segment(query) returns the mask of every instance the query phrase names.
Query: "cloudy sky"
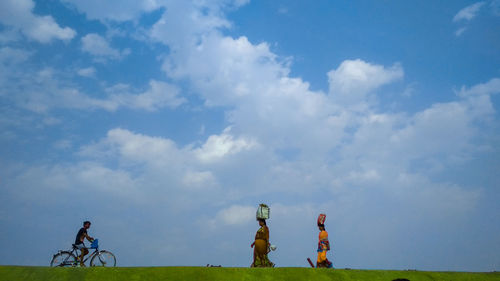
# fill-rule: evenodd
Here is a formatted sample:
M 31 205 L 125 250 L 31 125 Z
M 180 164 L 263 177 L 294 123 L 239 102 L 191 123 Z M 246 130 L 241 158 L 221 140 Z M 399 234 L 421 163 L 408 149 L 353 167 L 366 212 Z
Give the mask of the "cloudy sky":
M 257 205 L 263 202 L 271 205 L 270 240 L 278 249 L 269 258 L 279 266 L 307 266 L 306 257 L 316 257 L 317 230 L 315 221 L 320 211 L 327 214 L 326 226 L 333 246 L 329 256 L 336 267 L 394 269 L 500 271 L 500 114 L 500 1 L 402 1 L 126 0 L 4 0 L 0 2 L 0 249 L 0 264 L 48 265 L 55 250 L 69 248 L 83 220 L 92 220 L 91 235 L 100 239 L 101 246 L 116 253 L 119 266 L 159 266 L 220 264 L 224 266 L 249 266 L 252 260 L 251 244 L 258 226 L 254 218 Z

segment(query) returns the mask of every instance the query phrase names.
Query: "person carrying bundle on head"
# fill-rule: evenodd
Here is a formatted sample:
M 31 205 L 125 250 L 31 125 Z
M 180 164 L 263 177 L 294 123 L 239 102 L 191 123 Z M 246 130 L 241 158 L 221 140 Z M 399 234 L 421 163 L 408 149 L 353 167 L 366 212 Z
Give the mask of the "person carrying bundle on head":
M 252 249 L 254 247 L 253 262 L 250 267 L 274 267 L 274 263 L 269 260 L 268 257 L 269 250 L 271 246 L 269 242 L 269 229 L 266 224 L 266 221 L 269 217 L 269 207 L 261 203 L 257 211 L 257 219 L 260 227 L 255 236 L 255 241 L 251 245 Z
M 329 252 L 330 248 L 330 244 L 328 238 L 328 233 L 325 229 L 324 223 L 326 219 L 326 215 L 324 214 L 320 214 L 317 221 L 317 224 L 320 232 L 319 235 L 318 249 L 317 250 L 318 254 L 316 267 L 330 268 L 334 267 L 333 266 L 332 262 L 329 261 L 326 256 L 328 250 Z

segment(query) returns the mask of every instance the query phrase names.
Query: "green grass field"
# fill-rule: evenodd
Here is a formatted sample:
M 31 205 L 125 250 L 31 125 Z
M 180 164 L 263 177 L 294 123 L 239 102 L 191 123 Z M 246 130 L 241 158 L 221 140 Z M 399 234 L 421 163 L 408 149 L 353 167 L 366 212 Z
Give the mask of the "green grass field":
M 113 268 L 59 268 L 12 266 L 0 266 L 0 281 L 77 281 L 106 281 L 125 280 L 129 281 L 170 280 L 334 280 L 351 281 L 355 280 L 378 281 L 391 281 L 398 278 L 405 278 L 412 281 L 443 280 L 450 281 L 479 281 L 500 280 L 500 273 L 435 272 L 411 271 L 356 270 L 341 270 L 302 268 L 275 268 L 271 269 L 229 268 L 183 267 L 151 267 L 123 268 L 119 267 Z

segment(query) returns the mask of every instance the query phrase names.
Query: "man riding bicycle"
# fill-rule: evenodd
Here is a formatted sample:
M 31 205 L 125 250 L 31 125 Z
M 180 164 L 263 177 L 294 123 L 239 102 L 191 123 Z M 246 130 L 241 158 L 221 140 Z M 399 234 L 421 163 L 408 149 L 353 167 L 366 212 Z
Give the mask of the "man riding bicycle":
M 84 223 L 83 221 L 83 226 L 78 232 L 76 236 L 74 245 L 77 249 L 81 250 L 81 254 L 79 257 L 81 267 L 85 266 L 83 260 L 84 262 L 84 256 L 88 254 L 89 253 L 88 249 L 85 245 L 84 243 L 84 239 L 86 239 L 90 242 L 91 242 L 95 239 L 88 235 L 87 231 L 90 227 L 91 223 L 90 221 L 85 221 Z

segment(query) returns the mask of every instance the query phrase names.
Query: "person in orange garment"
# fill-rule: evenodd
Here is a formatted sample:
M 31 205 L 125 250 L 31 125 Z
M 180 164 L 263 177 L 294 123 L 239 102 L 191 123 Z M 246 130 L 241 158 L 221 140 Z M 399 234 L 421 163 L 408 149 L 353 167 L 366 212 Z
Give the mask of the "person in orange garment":
M 324 222 L 326 218 L 326 215 L 322 214 L 318 217 L 318 227 L 320 232 L 319 235 L 318 249 L 317 250 L 318 254 L 316 267 L 321 268 L 319 267 L 326 268 L 332 268 L 333 266 L 332 262 L 329 261 L 326 256 L 328 250 L 329 251 L 330 250 L 330 246 L 328 238 L 328 233 L 325 229 Z
M 255 241 L 251 245 L 252 249 L 254 246 L 254 251 L 253 262 L 250 267 L 274 267 L 274 263 L 273 263 L 268 259 L 269 247 L 270 246 L 269 239 L 269 230 L 264 219 L 258 219 L 260 227 L 255 236 Z

